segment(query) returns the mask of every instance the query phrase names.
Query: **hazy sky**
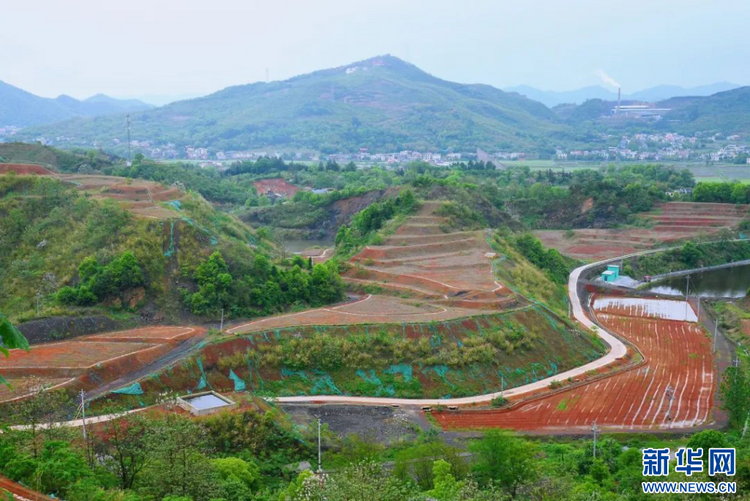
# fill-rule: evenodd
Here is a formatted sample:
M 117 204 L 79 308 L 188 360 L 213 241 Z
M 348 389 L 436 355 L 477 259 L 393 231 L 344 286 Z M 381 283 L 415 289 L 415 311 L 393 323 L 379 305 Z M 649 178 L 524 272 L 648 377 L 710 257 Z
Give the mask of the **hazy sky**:
M 526 84 L 545 89 L 564 90 L 602 82 L 597 72 L 604 71 L 622 84 L 624 93 L 663 83 L 691 86 L 721 81 L 750 85 L 750 24 L 750 1 L 636 0 L 617 2 L 602 0 L 379 0 L 375 1 L 339 0 L 202 0 L 27 0 L 3 4 L 0 17 L 0 79 L 45 97 L 64 93 L 81 98 L 100 92 L 116 96 L 206 94 L 227 86 L 265 80 L 267 68 L 273 81 L 390 52 L 441 78 L 468 83 L 486 83 L 501 87 Z

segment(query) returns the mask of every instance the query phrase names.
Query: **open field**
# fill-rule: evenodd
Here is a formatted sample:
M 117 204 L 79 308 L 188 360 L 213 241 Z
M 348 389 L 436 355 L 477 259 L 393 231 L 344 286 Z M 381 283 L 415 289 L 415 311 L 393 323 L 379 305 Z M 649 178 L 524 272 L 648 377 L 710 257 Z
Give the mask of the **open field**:
M 702 162 L 662 162 L 656 162 L 657 163 L 678 169 L 686 169 L 692 172 L 697 182 L 706 181 L 731 181 L 750 182 L 750 165 L 740 165 L 729 163 L 718 163 L 707 165 Z M 610 166 L 621 166 L 632 165 L 639 162 L 611 162 L 560 161 L 548 160 L 517 160 L 515 161 L 499 161 L 498 163 L 508 166 L 527 166 L 532 170 L 539 170 L 568 171 L 589 169 L 596 170 Z
M 567 255 L 582 260 L 593 261 L 611 258 L 671 243 L 679 240 L 714 234 L 724 228 L 736 226 L 748 212 L 749 206 L 711 203 L 667 202 L 642 216 L 650 226 L 646 228 L 588 229 L 573 230 L 573 236 L 562 230 L 539 230 L 534 232 L 546 246 L 554 248 Z
M 4 388 L 0 393 L 0 401 L 15 399 L 34 391 L 38 386 L 47 387 L 76 383 L 86 385 L 90 378 L 96 384 L 119 378 L 165 356 L 181 342 L 196 337 L 203 337 L 205 329 L 197 328 L 160 326 L 79 337 L 72 340 L 31 346 L 31 351 L 11 350 L 9 358 L 0 359 L 0 373 L 12 381 L 12 389 Z
M 596 311 L 596 317 L 605 328 L 621 336 L 639 349 L 645 358 L 645 363 L 609 377 L 557 392 L 551 395 L 528 400 L 508 409 L 479 411 L 439 412 L 434 415 L 439 424 L 447 429 L 485 428 L 490 427 L 540 431 L 588 430 L 595 421 L 601 429 L 613 431 L 679 428 L 690 428 L 710 422 L 715 387 L 714 364 L 710 340 L 697 323 L 635 316 L 624 311 L 617 315 Z M 668 388 L 674 391 L 672 401 L 669 396 Z

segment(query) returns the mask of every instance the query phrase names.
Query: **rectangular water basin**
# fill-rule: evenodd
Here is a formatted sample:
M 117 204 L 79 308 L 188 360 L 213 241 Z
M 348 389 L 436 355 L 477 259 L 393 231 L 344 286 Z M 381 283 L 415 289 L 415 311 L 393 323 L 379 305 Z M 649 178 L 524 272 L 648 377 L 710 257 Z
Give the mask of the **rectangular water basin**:
M 177 402 L 180 407 L 190 412 L 194 415 L 199 416 L 205 415 L 235 407 L 236 403 L 229 399 L 215 392 L 211 391 L 202 393 L 178 397 Z

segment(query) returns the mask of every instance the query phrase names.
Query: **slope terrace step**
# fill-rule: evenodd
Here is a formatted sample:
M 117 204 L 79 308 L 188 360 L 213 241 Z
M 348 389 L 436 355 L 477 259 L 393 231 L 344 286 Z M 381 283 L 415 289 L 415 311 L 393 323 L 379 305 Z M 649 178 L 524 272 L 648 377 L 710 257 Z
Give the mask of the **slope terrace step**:
M 421 256 L 426 257 L 433 254 L 439 254 L 447 252 L 476 249 L 478 246 L 478 242 L 476 238 L 467 238 L 445 243 L 435 243 L 405 246 L 369 246 L 362 250 L 359 255 L 363 258 L 383 259 Z
M 433 291 L 425 290 L 412 286 L 385 282 L 381 282 L 369 279 L 362 279 L 343 276 L 342 279 L 345 283 L 362 286 L 372 286 L 384 290 L 384 293 L 390 292 L 398 295 L 402 295 L 406 294 L 410 297 L 422 299 L 441 299 L 445 295 L 436 293 Z
M 466 231 L 461 232 L 445 233 L 437 235 L 392 235 L 385 240 L 386 244 L 396 246 L 425 244 L 430 243 L 444 243 L 463 239 L 472 236 L 476 236 L 478 232 Z

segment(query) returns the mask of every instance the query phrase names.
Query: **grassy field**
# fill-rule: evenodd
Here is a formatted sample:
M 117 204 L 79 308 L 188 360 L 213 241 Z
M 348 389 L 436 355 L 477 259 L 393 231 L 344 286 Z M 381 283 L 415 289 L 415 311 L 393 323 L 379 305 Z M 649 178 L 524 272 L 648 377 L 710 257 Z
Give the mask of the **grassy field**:
M 750 165 L 741 165 L 726 163 L 719 163 L 708 165 L 703 162 L 651 162 L 682 169 L 689 169 L 695 177 L 696 181 L 728 181 L 735 180 L 745 183 L 750 183 Z M 582 162 L 568 161 L 562 162 L 551 160 L 519 160 L 517 161 L 498 161 L 504 165 L 510 167 L 521 167 L 526 166 L 535 171 L 552 169 L 554 171 L 569 171 L 590 169 L 595 170 L 608 166 L 618 166 L 644 162 Z

